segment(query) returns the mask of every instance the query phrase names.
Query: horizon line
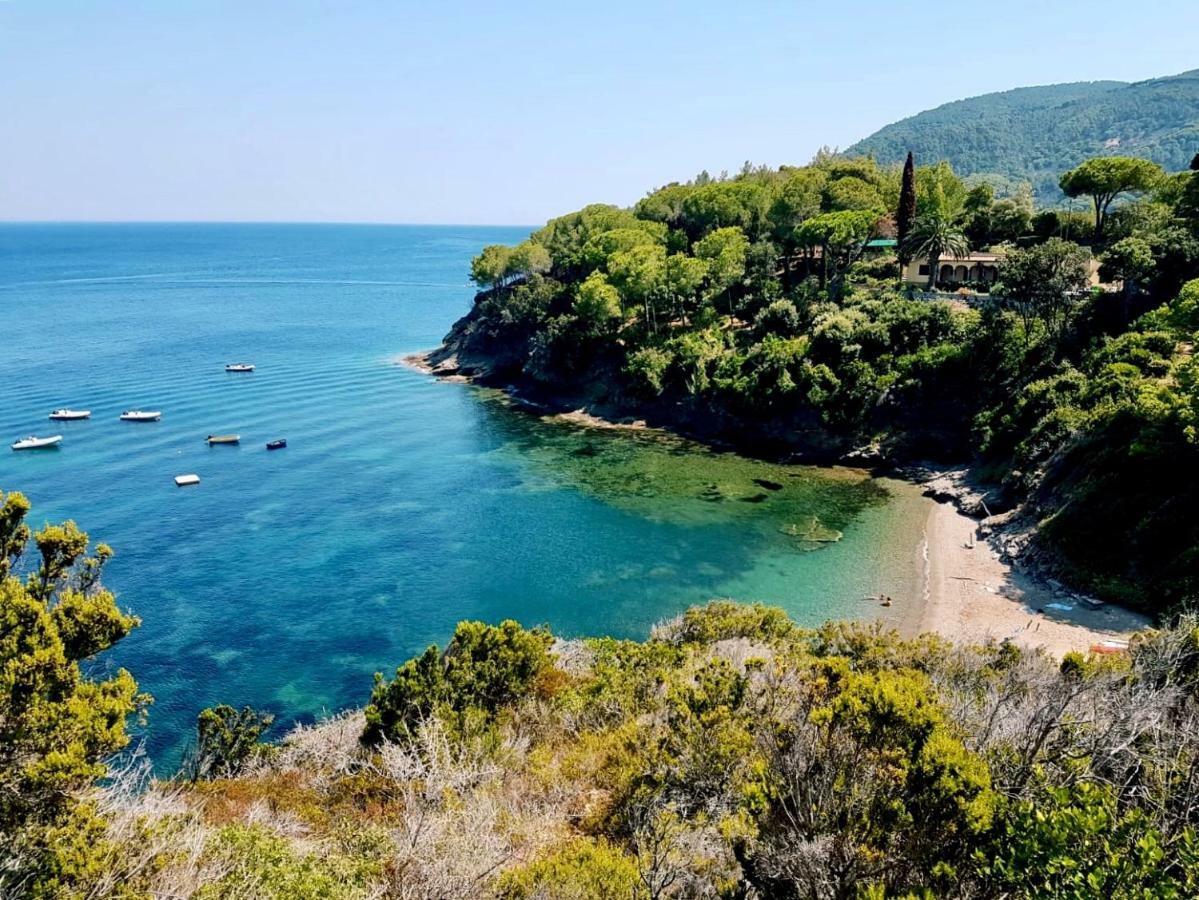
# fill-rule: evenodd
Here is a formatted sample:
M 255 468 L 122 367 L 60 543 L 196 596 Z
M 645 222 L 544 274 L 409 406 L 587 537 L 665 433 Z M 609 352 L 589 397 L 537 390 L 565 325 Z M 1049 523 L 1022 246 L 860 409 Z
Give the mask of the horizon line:
M 308 225 L 323 226 L 338 225 L 372 227 L 431 227 L 454 228 L 526 228 L 535 229 L 543 226 L 524 223 L 495 223 L 372 221 L 334 220 L 232 219 L 19 219 L 0 219 L 0 226 L 23 225 L 237 225 Z

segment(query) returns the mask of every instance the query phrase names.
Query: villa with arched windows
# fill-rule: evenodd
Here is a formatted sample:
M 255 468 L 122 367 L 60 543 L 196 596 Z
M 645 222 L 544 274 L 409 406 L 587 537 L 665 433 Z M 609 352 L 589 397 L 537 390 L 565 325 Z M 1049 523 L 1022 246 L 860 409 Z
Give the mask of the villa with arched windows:
M 940 261 L 936 283 L 943 286 L 956 286 L 989 285 L 996 281 L 1002 256 L 994 253 L 972 252 L 960 258 L 946 257 Z M 903 278 L 905 282 L 915 285 L 924 285 L 928 283 L 929 271 L 928 259 L 911 261 L 905 268 Z
M 939 261 L 936 286 L 942 289 L 979 288 L 985 291 L 997 280 L 1004 256 L 1000 253 L 978 251 L 959 257 L 944 257 Z M 905 283 L 920 287 L 927 286 L 929 269 L 927 259 L 910 261 L 903 271 L 903 279 Z M 1119 284 L 1102 284 L 1099 276 L 1100 264 L 1097 258 L 1093 257 L 1088 262 L 1088 281 L 1091 287 L 1100 286 L 1109 289 L 1119 289 Z

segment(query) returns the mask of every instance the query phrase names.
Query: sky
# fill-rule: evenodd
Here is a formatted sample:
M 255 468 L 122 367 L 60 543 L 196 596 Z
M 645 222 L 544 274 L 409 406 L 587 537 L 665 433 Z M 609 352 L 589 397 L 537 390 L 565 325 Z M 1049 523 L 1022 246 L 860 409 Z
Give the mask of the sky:
M 385 222 L 534 225 L 590 202 L 631 203 L 655 186 L 744 163 L 803 164 L 822 146 L 845 147 L 886 124 L 951 100 L 1024 85 L 1106 79 L 1133 81 L 1199 68 L 1199 4 L 1192 0 L 1008 0 L 1003 4 L 858 2 L 661 2 L 328 0 L 0 0 L 0 220 L 151 220 Z

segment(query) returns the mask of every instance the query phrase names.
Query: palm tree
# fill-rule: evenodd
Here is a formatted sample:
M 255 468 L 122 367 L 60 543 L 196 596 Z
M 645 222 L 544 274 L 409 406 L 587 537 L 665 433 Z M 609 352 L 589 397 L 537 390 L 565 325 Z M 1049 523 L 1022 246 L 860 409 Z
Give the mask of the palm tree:
M 910 259 L 927 258 L 929 269 L 927 289 L 930 290 L 934 287 L 941 258 L 947 255 L 960 259 L 969 253 L 969 241 L 954 219 L 939 211 L 935 211 L 917 217 L 905 241 L 905 252 Z

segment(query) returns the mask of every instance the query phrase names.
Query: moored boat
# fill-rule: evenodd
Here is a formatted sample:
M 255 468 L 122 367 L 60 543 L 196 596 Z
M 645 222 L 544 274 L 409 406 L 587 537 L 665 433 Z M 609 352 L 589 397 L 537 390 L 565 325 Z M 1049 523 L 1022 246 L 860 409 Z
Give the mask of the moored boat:
M 13 450 L 45 449 L 57 446 L 63 440 L 62 435 L 56 435 L 45 437 L 39 437 L 31 435 L 23 439 L 18 440 L 11 445 Z
M 208 435 L 206 439 L 209 445 L 226 444 L 238 444 L 240 441 L 240 436 L 236 434 L 225 434 L 223 435 Z
M 55 409 L 50 413 L 48 418 L 51 420 L 57 420 L 66 421 L 88 419 L 91 414 L 90 410 L 75 410 L 67 408 Z
M 287 441 L 284 439 L 279 439 L 277 440 L 272 440 L 266 444 L 266 449 L 271 450 L 284 449 L 287 445 Z
M 193 473 L 176 476 L 174 480 L 177 486 L 185 486 L 198 484 L 200 483 L 200 479 L 198 475 Z
M 161 411 L 128 410 L 121 413 L 119 418 L 123 421 L 144 422 L 158 421 L 162 415 Z
M 224 367 L 226 372 L 246 373 L 254 371 L 255 367 L 253 364 L 247 363 L 235 363 L 233 364 L 228 364 Z

